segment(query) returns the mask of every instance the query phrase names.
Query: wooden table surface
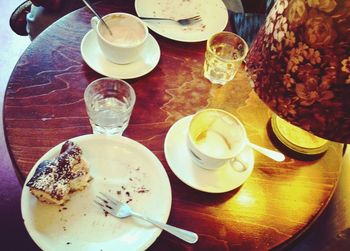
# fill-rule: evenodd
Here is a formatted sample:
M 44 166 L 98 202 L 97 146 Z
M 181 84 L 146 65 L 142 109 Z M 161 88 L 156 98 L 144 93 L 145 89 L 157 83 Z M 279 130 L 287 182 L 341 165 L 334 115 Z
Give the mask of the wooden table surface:
M 164 231 L 149 249 L 154 250 L 264 250 L 284 247 L 301 235 L 317 218 L 329 202 L 338 181 L 343 145 L 332 143 L 327 153 L 320 159 L 315 161 L 304 161 L 288 158 L 282 163 L 276 163 L 255 152 L 255 168 L 250 178 L 239 188 L 223 194 L 208 194 L 193 189 L 187 186 L 176 177 L 169 167 L 164 156 L 163 146 L 166 133 L 175 121 L 204 107 L 213 107 L 225 109 L 239 117 L 245 125 L 250 141 L 273 149 L 266 132 L 266 125 L 271 113 L 250 88 L 245 71 L 240 71 L 234 80 L 222 87 L 210 84 L 203 76 L 203 68 L 205 42 L 195 43 L 183 43 L 169 40 L 151 32 L 161 47 L 161 60 L 153 71 L 145 76 L 129 81 L 135 89 L 137 99 L 130 123 L 124 135 L 145 145 L 161 160 L 169 177 L 172 189 L 173 199 L 171 212 L 168 223 L 195 231 L 199 234 L 199 242 L 193 245 L 185 244 Z M 85 64 L 80 53 L 80 42 L 90 27 L 89 23 L 92 16 L 88 9 L 82 8 L 62 18 L 33 41 L 18 62 L 10 79 L 6 93 L 4 108 L 4 123 L 6 138 L 9 150 L 20 177 L 25 178 L 34 164 L 44 153 L 57 144 L 70 138 L 92 132 L 88 121 L 83 99 L 84 88 L 92 81 L 101 77 Z M 105 1 L 97 5 L 97 9 L 104 14 L 116 11 L 135 13 L 132 1 Z

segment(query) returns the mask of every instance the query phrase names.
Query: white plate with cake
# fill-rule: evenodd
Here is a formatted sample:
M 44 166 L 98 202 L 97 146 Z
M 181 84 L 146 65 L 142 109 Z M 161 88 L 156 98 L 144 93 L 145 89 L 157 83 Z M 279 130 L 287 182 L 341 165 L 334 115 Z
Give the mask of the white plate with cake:
M 188 42 L 194 42 L 205 41 L 212 35 L 225 29 L 228 21 L 228 12 L 226 7 L 222 0 L 193 0 L 189 1 L 179 0 L 135 0 L 135 8 L 136 12 L 139 17 L 150 17 L 169 18 L 177 20 L 179 19 L 191 17 L 198 15 L 201 17 L 201 21 L 195 23 L 190 25 L 180 25 L 179 23 L 171 21 L 155 20 L 143 20 L 150 29 L 163 36 L 177 41 Z
M 104 213 L 93 201 L 100 192 L 104 192 L 128 204 L 136 211 L 165 223 L 168 219 L 171 207 L 171 189 L 168 177 L 162 164 L 150 150 L 136 141 L 120 136 L 84 135 L 59 144 L 50 150 L 40 158 L 29 173 L 22 192 L 21 206 L 22 216 L 27 230 L 32 238 L 42 250 L 48 251 L 67 250 L 145 250 L 154 242 L 161 232 L 159 228 L 134 218 L 118 219 Z

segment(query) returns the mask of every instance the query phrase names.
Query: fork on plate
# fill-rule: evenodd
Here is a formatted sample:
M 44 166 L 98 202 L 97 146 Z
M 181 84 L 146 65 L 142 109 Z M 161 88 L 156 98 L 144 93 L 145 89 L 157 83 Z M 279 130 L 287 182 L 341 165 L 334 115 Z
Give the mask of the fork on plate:
M 166 18 L 150 17 L 145 17 L 139 16 L 140 19 L 145 20 L 165 20 L 177 22 L 182 25 L 188 25 L 193 24 L 197 22 L 201 21 L 201 17 L 198 15 L 195 16 L 187 18 L 179 19 Z
M 101 207 L 103 211 L 117 218 L 125 218 L 131 216 L 133 216 L 143 220 L 147 221 L 160 228 L 166 231 L 191 244 L 195 243 L 198 239 L 198 235 L 196 233 L 186 230 L 175 227 L 152 219 L 135 212 L 130 208 L 128 204 L 121 202 L 109 195 L 101 192 L 99 193 L 103 196 L 96 196 L 98 200 L 94 200 L 94 202 Z

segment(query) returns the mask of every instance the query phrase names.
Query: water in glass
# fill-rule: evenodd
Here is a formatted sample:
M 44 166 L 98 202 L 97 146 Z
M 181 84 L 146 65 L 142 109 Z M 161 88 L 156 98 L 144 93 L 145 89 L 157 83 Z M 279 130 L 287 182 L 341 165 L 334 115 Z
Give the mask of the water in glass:
M 88 115 L 93 131 L 93 133 L 98 134 L 115 135 L 113 134 L 122 135 L 127 126 L 128 126 L 130 117 L 136 100 L 136 96 L 132 87 L 125 81 L 117 79 L 106 78 L 102 78 L 94 81 L 87 87 L 84 93 L 84 98 Z
M 91 116 L 91 123 L 94 133 L 99 134 L 117 134 L 121 135 L 128 125 L 131 113 L 131 109 L 127 109 L 130 105 L 125 97 L 123 102 L 113 97 L 104 99 L 96 100 L 93 104 L 93 110 Z

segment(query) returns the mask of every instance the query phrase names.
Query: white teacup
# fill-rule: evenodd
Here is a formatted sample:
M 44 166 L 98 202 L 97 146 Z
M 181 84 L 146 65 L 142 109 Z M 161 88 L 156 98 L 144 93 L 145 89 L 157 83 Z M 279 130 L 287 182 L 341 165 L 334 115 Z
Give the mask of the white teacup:
M 209 169 L 215 169 L 225 164 L 225 162 L 233 160 L 243 149 L 245 147 L 247 139 L 245 129 L 241 122 L 233 115 L 223 110 L 217 109 L 205 109 L 196 113 L 191 120 L 188 131 L 188 147 L 191 152 L 192 157 L 195 163 L 204 168 Z
M 136 60 L 140 55 L 143 49 L 146 40 L 148 36 L 148 29 L 142 20 L 135 16 L 127 13 L 110 13 L 102 18 L 106 22 L 112 33 L 111 35 L 105 24 L 96 17 L 91 18 L 91 25 L 97 35 L 99 45 L 102 52 L 107 59 L 116 64 L 127 64 Z

